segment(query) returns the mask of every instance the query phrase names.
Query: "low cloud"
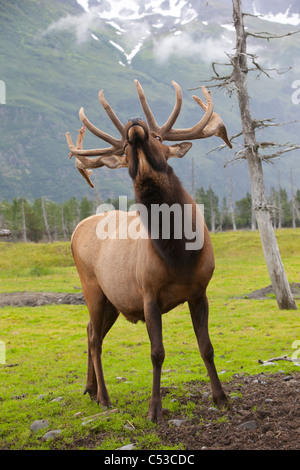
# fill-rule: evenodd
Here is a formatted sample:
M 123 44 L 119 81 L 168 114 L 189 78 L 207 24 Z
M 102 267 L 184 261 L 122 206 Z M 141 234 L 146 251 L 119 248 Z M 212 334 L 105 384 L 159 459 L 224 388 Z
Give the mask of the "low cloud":
M 91 33 L 91 29 L 101 25 L 102 21 L 99 15 L 99 10 L 96 6 L 87 11 L 77 16 L 73 15 L 68 15 L 51 24 L 47 29 L 42 35 L 43 36 L 53 33 L 57 31 L 66 31 L 73 32 L 76 38 L 76 41 L 79 43 L 85 42 L 89 37 Z
M 202 59 L 206 62 L 218 61 L 226 59 L 226 52 L 229 53 L 233 51 L 233 40 L 227 34 L 217 38 L 207 37 L 208 38 L 197 39 L 187 33 L 183 33 L 176 35 L 170 35 L 154 42 L 154 54 L 159 62 L 163 62 L 167 60 L 172 56 L 193 58 L 196 60 Z
M 104 27 L 105 23 L 112 24 L 112 22 L 106 18 L 102 10 L 104 5 L 92 7 L 90 9 L 78 15 L 68 15 L 51 24 L 40 36 L 45 36 L 57 32 L 66 31 L 74 34 L 76 38 L 77 43 L 83 43 L 89 40 L 93 30 L 100 29 L 100 30 Z M 126 29 L 121 29 L 115 22 L 113 25 L 116 29 L 118 35 L 120 30 L 122 30 L 122 40 L 126 39 L 126 49 L 129 48 L 129 51 L 142 41 L 143 42 L 151 33 L 148 23 L 142 20 L 136 21 L 125 17 L 122 19 L 123 25 Z

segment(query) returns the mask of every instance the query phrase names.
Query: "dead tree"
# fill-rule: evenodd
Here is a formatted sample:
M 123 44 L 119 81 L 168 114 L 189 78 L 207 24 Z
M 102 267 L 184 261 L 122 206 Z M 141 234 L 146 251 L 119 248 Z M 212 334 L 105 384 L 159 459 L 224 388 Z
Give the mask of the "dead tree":
M 300 30 L 277 36 L 266 32 L 258 33 L 253 33 L 245 29 L 244 20 L 245 15 L 242 11 L 241 0 L 232 0 L 233 8 L 233 19 L 236 35 L 236 45 L 234 54 L 227 54 L 229 62 L 225 64 L 212 64 L 214 75 L 211 80 L 215 83 L 211 87 L 223 87 L 231 94 L 236 92 L 238 99 L 242 125 L 242 131 L 231 137 L 231 143 L 239 136 L 243 136 L 243 145 L 235 154 L 231 161 L 246 159 L 249 171 L 251 187 L 253 207 L 269 274 L 279 308 L 284 309 L 297 309 L 281 259 L 273 226 L 270 208 L 266 194 L 263 172 L 263 160 L 268 161 L 290 151 L 299 149 L 300 145 L 283 145 L 272 142 L 258 142 L 256 138 L 256 131 L 271 126 L 284 125 L 274 123 L 272 119 L 259 120 L 253 118 L 251 114 L 247 82 L 248 72 L 254 70 L 269 76 L 270 71 L 264 68 L 259 64 L 255 55 L 247 52 L 247 40 L 248 36 L 270 40 L 298 33 Z M 216 68 L 217 65 L 231 66 L 231 73 L 221 77 Z M 260 152 L 270 149 L 273 153 L 267 155 Z M 219 149 L 224 147 L 219 145 Z M 274 148 L 279 149 L 274 152 Z
M 23 240 L 26 244 L 27 240 L 26 225 L 25 211 L 24 202 L 24 198 L 23 196 L 21 200 L 22 218 L 22 224 Z
M 46 230 L 49 242 L 51 242 L 51 234 L 47 218 L 46 208 L 45 203 L 45 196 L 42 196 L 42 208 L 44 220 Z
M 233 231 L 235 231 L 237 230 L 235 218 L 235 214 L 233 202 L 232 193 L 232 180 L 230 175 L 228 184 L 229 200 L 229 205 L 232 222 L 233 227 Z

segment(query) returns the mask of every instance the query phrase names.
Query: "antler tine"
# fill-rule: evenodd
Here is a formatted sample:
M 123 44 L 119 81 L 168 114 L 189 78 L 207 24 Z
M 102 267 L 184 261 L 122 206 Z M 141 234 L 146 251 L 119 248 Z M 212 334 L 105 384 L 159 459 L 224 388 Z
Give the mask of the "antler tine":
M 87 182 L 93 189 L 95 187 L 94 186 L 90 178 L 91 174 L 92 174 L 92 170 L 86 168 L 86 167 L 76 156 L 75 161 L 75 165 L 78 170 Z M 79 130 L 76 144 L 76 148 L 78 149 L 82 149 L 85 132 L 86 129 L 84 125 L 80 130 Z M 73 147 L 73 144 L 70 135 L 67 136 L 68 143 L 70 143 Z M 72 157 L 72 153 L 71 152 L 70 157 L 71 158 Z
M 79 130 L 76 147 L 74 145 L 70 136 L 69 132 L 66 133 L 67 142 L 70 150 L 70 159 L 74 155 L 76 158 L 75 162 L 78 169 L 91 168 L 96 168 L 104 166 L 104 161 L 105 157 L 113 156 L 117 158 L 124 154 L 123 149 L 118 149 L 111 147 L 104 149 L 100 149 L 82 150 L 82 144 L 85 130 L 85 126 Z M 96 156 L 99 158 L 90 159 L 86 157 Z M 77 165 L 79 161 L 83 165 Z
M 75 147 L 71 139 L 69 131 L 68 133 L 67 131 L 66 136 L 67 141 L 70 151 L 72 157 L 72 155 L 79 156 L 99 156 L 104 155 L 117 154 L 117 153 L 121 154 L 121 150 L 117 150 L 114 146 L 103 149 L 94 149 L 84 150 L 80 148 Z M 123 147 L 122 149 L 122 154 L 123 152 Z
M 178 117 L 180 113 L 182 104 L 182 92 L 180 86 L 174 81 L 172 81 L 172 85 L 174 86 L 176 94 L 176 102 L 173 110 L 171 114 L 166 122 L 160 129 L 160 134 L 163 138 L 166 133 L 172 128 Z
M 141 104 L 147 120 L 150 130 L 155 132 L 159 134 L 164 139 L 164 134 L 170 130 L 174 124 L 180 112 L 182 103 L 182 92 L 180 86 L 174 81 L 171 81 L 175 89 L 176 95 L 176 102 L 173 110 L 171 114 L 165 124 L 160 128 L 157 123 L 146 99 L 145 94 L 138 80 L 134 80 L 135 84 Z
M 84 109 L 85 108 L 81 107 L 79 113 L 79 117 L 83 124 L 95 135 L 101 139 L 109 143 L 113 146 L 118 147 L 121 145 L 122 140 L 116 139 L 108 134 L 102 131 L 92 124 L 85 115 L 84 113 Z
M 223 122 L 219 114 L 217 113 L 213 113 L 211 119 L 203 130 L 202 133 L 202 138 L 210 137 L 210 136 L 214 135 L 220 137 L 226 144 L 229 148 L 232 148 L 232 145 L 228 137 L 226 127 Z M 206 111 L 207 108 L 207 104 L 203 102 L 200 98 L 194 95 L 193 94 L 193 99 Z
M 125 136 L 125 127 L 118 118 L 113 110 L 104 97 L 104 95 L 103 90 L 100 90 L 99 95 L 98 93 L 99 99 L 104 109 L 113 123 L 120 133 L 124 140 Z
M 198 104 L 205 110 L 205 114 L 198 123 L 194 126 L 190 128 L 182 129 L 171 129 L 165 133 L 164 138 L 171 141 L 178 140 L 189 140 L 198 139 L 202 137 L 203 130 L 209 122 L 212 117 L 213 113 L 213 102 L 211 97 L 211 93 L 204 86 L 202 89 L 203 93 L 207 100 L 207 104 L 202 101 L 198 97 L 194 96 L 193 97 Z
M 137 90 L 140 102 L 146 117 L 150 130 L 159 133 L 160 129 L 156 122 L 156 121 L 146 99 L 145 94 L 138 80 L 134 80 L 135 85 Z

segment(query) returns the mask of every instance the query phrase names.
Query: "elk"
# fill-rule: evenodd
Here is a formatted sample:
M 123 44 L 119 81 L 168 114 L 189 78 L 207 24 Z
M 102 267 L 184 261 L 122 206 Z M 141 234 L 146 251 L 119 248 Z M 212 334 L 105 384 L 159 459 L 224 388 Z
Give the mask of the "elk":
M 129 212 L 126 219 L 121 211 L 113 211 L 94 215 L 80 222 L 72 235 L 71 246 L 74 259 L 79 275 L 90 318 L 87 328 L 88 342 L 88 363 L 85 393 L 102 405 L 112 406 L 105 383 L 101 359 L 102 345 L 105 336 L 121 313 L 131 322 L 144 321 L 149 335 L 153 370 L 152 393 L 149 406 L 149 418 L 156 422 L 162 417 L 162 406 L 160 390 L 161 372 L 165 355 L 162 334 L 162 315 L 184 302 L 188 302 L 193 325 L 201 354 L 210 378 L 214 402 L 220 407 L 228 405 L 228 401 L 220 382 L 214 362 L 214 352 L 208 330 L 208 314 L 209 310 L 206 289 L 214 270 L 214 254 L 208 230 L 196 204 L 184 188 L 168 162 L 169 157 L 182 158 L 193 144 L 182 141 L 206 138 L 215 135 L 221 137 L 227 145 L 231 147 L 225 126 L 219 115 L 213 111 L 213 104 L 210 92 L 202 87 L 206 102 L 193 95 L 194 100 L 203 108 L 204 114 L 198 123 L 191 128 L 173 129 L 182 105 L 182 92 L 178 83 L 172 82 L 176 93 L 176 103 L 166 123 L 159 127 L 150 108 L 140 83 L 135 79 L 135 85 L 147 123 L 140 118 L 131 118 L 124 127 L 100 90 L 99 99 L 105 111 L 122 137 L 117 139 L 95 127 L 86 117 L 82 107 L 79 113 L 83 126 L 79 133 L 75 147 L 72 142 L 70 134 L 66 134 L 71 156 L 75 155 L 77 167 L 91 186 L 90 174 L 91 169 L 105 166 L 112 169 L 127 167 L 132 180 L 136 203 L 146 208 L 146 216 L 142 216 L 140 211 Z M 154 222 L 151 207 L 164 204 L 171 208 L 175 204 L 183 210 L 186 205 L 192 208 L 190 219 L 196 238 L 197 231 L 202 231 L 202 245 L 186 249 L 186 243 L 192 240 L 184 235 L 180 238 L 174 236 L 175 216 L 170 217 L 170 236 L 163 238 L 159 218 L 158 237 L 151 237 Z M 111 146 L 107 148 L 84 150 L 82 144 L 86 128 Z M 106 222 L 115 217 L 117 222 L 114 237 L 98 237 L 97 229 L 106 216 Z M 130 220 L 139 225 L 147 233 L 144 237 L 117 236 L 128 229 Z M 165 145 L 163 141 L 180 142 L 173 145 Z M 195 224 L 199 218 L 202 224 Z

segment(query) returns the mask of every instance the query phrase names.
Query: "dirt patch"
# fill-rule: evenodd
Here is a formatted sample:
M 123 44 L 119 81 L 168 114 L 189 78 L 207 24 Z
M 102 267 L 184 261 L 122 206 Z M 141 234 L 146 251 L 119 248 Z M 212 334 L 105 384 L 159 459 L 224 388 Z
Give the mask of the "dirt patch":
M 52 304 L 68 304 L 75 305 L 86 304 L 82 293 L 66 293 L 44 292 L 15 292 L 11 293 L 0 293 L 0 307 L 9 306 L 38 306 Z M 239 297 L 237 298 L 244 298 L 258 300 L 262 300 L 268 298 L 274 293 L 271 285 L 266 287 L 252 292 Z M 291 283 L 291 289 L 295 299 L 300 299 L 300 283 Z
M 274 296 L 274 291 L 272 287 L 272 285 L 270 285 L 266 287 L 261 289 L 256 290 L 248 294 L 238 297 L 239 298 L 243 298 L 257 300 L 263 300 L 267 298 L 270 298 L 273 294 Z M 290 284 L 291 290 L 292 293 L 295 299 L 300 299 L 300 283 L 295 283 L 295 282 Z
M 82 293 L 66 293 L 44 292 L 15 292 L 11 293 L 0 293 L 0 307 L 9 306 L 38 306 L 52 304 L 68 304 L 75 305 L 86 304 Z M 237 298 L 247 299 L 262 300 L 268 298 L 274 293 L 271 285 L 264 288 L 252 292 Z M 291 289 L 295 299 L 300 299 L 300 283 L 291 283 Z
M 210 398 L 205 398 L 210 391 L 210 385 L 202 386 L 195 384 L 189 386 L 188 396 L 181 401 L 184 403 L 193 402 L 195 406 L 192 418 L 187 420 L 185 416 L 180 415 L 175 418 L 183 421 L 179 427 L 170 423 L 170 419 L 174 420 L 174 415 L 167 414 L 160 426 L 158 432 L 165 445 L 182 443 L 187 450 L 279 450 L 300 450 L 300 373 L 295 372 L 292 376 L 287 376 L 283 373 L 267 374 L 261 374 L 254 376 L 235 376 L 232 381 L 224 386 L 226 392 L 230 399 L 231 406 L 229 410 L 218 410 L 213 407 Z
M 229 383 L 222 384 L 230 400 L 230 410 L 219 410 L 214 407 L 211 398 L 210 383 L 192 383 L 186 384 L 184 397 L 175 399 L 192 411 L 188 415 L 163 409 L 163 417 L 156 428 L 151 433 L 155 432 L 160 439 L 160 448 L 179 447 L 189 451 L 206 450 L 300 450 L 300 372 L 294 372 L 289 376 L 280 372 L 272 374 L 263 373 L 253 376 L 236 375 Z M 92 431 L 90 435 L 85 438 L 76 439 L 64 449 L 75 449 L 79 448 L 96 449 L 108 436 L 107 432 Z M 138 437 L 133 430 L 130 441 L 136 448 L 141 449 Z M 173 388 L 163 387 L 162 392 L 163 396 L 175 394 Z M 122 436 L 118 434 L 117 438 L 122 441 Z
M 19 307 L 28 306 L 37 306 L 53 304 L 69 304 L 76 305 L 85 304 L 84 298 L 82 293 L 71 293 L 39 292 L 15 292 L 11 293 L 0 293 L 0 307 L 9 306 L 21 306 Z

